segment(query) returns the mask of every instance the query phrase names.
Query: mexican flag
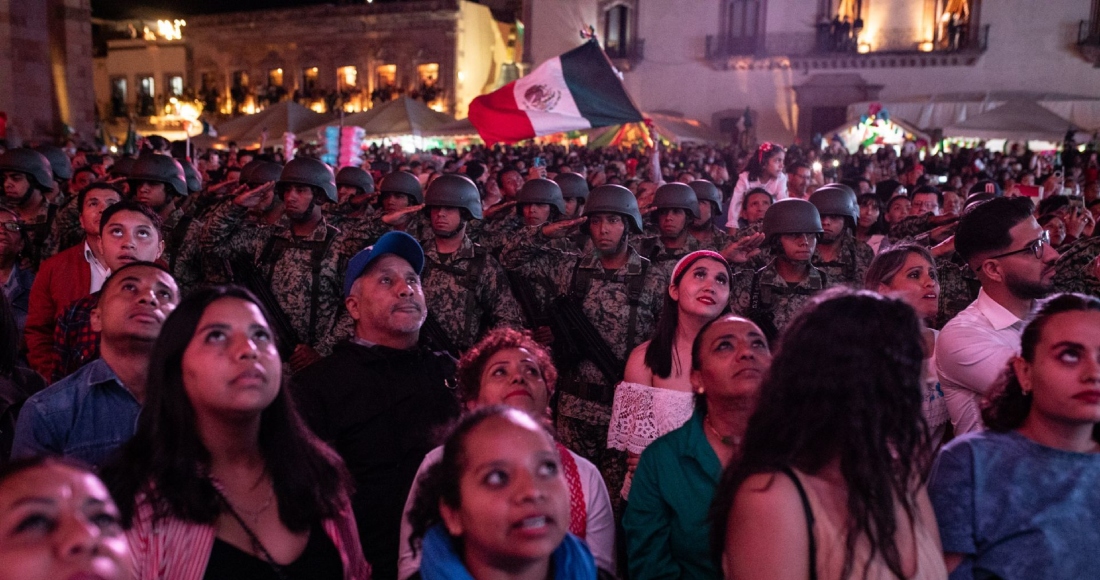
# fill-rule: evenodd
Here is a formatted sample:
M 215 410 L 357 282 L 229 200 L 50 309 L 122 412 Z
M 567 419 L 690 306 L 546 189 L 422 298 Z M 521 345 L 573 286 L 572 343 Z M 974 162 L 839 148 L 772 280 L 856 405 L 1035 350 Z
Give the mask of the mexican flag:
M 549 134 L 642 121 L 643 117 L 628 95 L 621 81 L 597 42 L 593 39 L 579 47 L 541 64 L 525 76 L 489 94 L 476 97 L 469 106 L 469 119 L 488 146 L 498 142 L 513 142 Z

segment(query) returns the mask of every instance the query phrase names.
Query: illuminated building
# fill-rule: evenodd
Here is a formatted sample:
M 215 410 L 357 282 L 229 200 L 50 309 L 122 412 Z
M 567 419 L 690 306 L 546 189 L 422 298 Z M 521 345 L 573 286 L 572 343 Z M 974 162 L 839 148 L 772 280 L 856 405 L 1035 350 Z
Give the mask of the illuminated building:
M 1096 98 L 1100 82 L 1095 64 L 1100 63 L 1100 0 L 1069 2 L 1035 2 L 1031 0 L 722 0 L 705 1 L 661 0 L 528 0 L 524 2 L 525 64 L 534 65 L 578 45 L 580 29 L 592 25 L 609 55 L 623 73 L 625 85 L 642 110 L 668 110 L 711 121 L 713 127 L 729 135 L 749 108 L 757 138 L 787 143 L 829 131 L 850 120 L 849 104 L 961 93 L 987 94 L 1020 91 Z

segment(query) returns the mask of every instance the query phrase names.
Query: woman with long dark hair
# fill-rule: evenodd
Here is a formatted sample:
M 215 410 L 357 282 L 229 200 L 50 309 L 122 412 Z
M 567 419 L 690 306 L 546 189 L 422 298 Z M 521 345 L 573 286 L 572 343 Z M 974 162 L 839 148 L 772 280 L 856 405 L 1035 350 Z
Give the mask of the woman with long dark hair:
M 940 286 L 935 261 L 928 248 L 910 243 L 903 243 L 882 252 L 873 259 L 865 275 L 865 288 L 886 295 L 900 298 L 913 308 L 922 322 L 921 330 L 924 347 L 923 401 L 922 412 L 929 428 L 934 453 L 947 435 L 950 418 L 946 401 L 940 385 L 935 362 L 935 343 L 939 331 L 930 328 L 939 311 Z
M 119 508 L 134 557 L 137 579 L 189 580 L 250 577 L 263 578 L 357 579 L 369 577 L 349 504 L 350 480 L 339 457 L 309 432 L 297 414 L 287 391 L 273 332 L 261 304 L 246 290 L 231 286 L 200 290 L 187 297 L 167 319 L 151 356 L 147 397 L 134 438 L 122 449 L 120 457 L 104 473 Z
M 621 488 L 609 490 L 625 499 L 629 494 L 631 477 L 641 453 L 653 440 L 681 426 L 691 417 L 694 403 L 691 375 L 691 347 L 700 329 L 729 308 L 731 272 L 727 261 L 717 252 L 702 250 L 687 254 L 675 265 L 653 337 L 633 350 L 627 362 L 623 381 L 616 386 L 608 435 L 608 448 L 628 453 L 626 477 Z
M 995 388 L 982 412 L 987 431 L 965 435 L 946 445 L 934 465 L 929 488 L 952 578 L 1001 578 L 1007 580 L 1042 578 L 1100 578 L 1100 562 L 1095 553 L 1100 541 L 1100 321 L 1100 299 L 1078 294 L 1061 294 L 1044 303 L 1022 332 L 1020 355 L 1009 362 L 1001 384 Z
M 596 580 L 598 569 L 585 543 L 569 533 L 570 497 L 554 439 L 542 422 L 513 407 L 492 406 L 478 409 L 462 419 L 444 444 L 441 459 L 422 476 L 409 518 L 412 529 L 411 541 L 424 553 L 419 572 L 412 578 L 428 580 Z
M 726 226 L 731 233 L 743 226 L 739 222 L 740 211 L 743 205 L 743 198 L 748 191 L 757 187 L 761 187 L 768 191 L 776 201 L 787 198 L 787 177 L 784 171 L 785 150 L 776 143 L 765 142 L 759 146 L 756 152 L 750 158 L 745 170 L 738 177 L 728 208 L 728 219 Z
M 725 577 L 734 580 L 749 578 L 828 580 L 870 578 L 941 579 L 946 577 L 934 516 L 923 485 L 931 445 L 921 411 L 921 371 L 924 351 L 917 316 L 907 303 L 868 292 L 836 289 L 816 298 L 786 329 L 761 389 L 756 411 L 748 423 L 740 459 L 723 477 L 713 508 L 714 548 L 721 556 Z

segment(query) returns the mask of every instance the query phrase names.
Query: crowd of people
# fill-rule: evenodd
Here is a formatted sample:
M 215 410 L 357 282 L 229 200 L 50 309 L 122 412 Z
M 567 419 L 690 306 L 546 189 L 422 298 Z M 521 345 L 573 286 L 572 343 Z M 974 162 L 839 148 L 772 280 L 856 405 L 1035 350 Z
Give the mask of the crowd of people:
M 134 157 L 48 144 L 0 150 L 0 578 L 205 579 L 603 579 L 1100 578 L 1100 431 L 1100 167 L 1094 145 L 1047 155 L 1020 147 L 929 152 L 914 145 L 850 153 L 835 142 L 819 147 L 646 146 L 593 148 L 530 144 L 416 152 L 372 145 L 358 163 L 334 170 L 308 151 L 188 150 L 151 135 Z

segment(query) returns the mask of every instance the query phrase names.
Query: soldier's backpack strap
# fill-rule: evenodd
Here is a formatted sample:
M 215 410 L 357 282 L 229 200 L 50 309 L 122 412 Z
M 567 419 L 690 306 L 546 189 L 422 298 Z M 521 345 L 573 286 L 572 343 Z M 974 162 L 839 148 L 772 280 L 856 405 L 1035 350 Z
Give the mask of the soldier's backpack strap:
M 659 254 L 661 249 L 659 244 L 657 243 L 658 239 L 657 237 L 651 237 L 647 238 L 644 238 L 639 245 L 638 249 L 638 253 L 642 256 L 652 261 L 656 259 Z
M 266 277 L 269 284 L 272 280 L 276 265 L 288 249 L 306 249 L 310 251 L 311 276 L 308 344 L 312 346 L 316 343 L 317 325 L 317 315 L 320 303 L 320 274 L 323 264 L 323 259 L 328 252 L 339 230 L 333 226 L 326 224 L 326 232 L 324 240 L 318 241 L 293 239 L 281 236 L 270 236 L 260 254 L 259 263 L 267 268 Z

